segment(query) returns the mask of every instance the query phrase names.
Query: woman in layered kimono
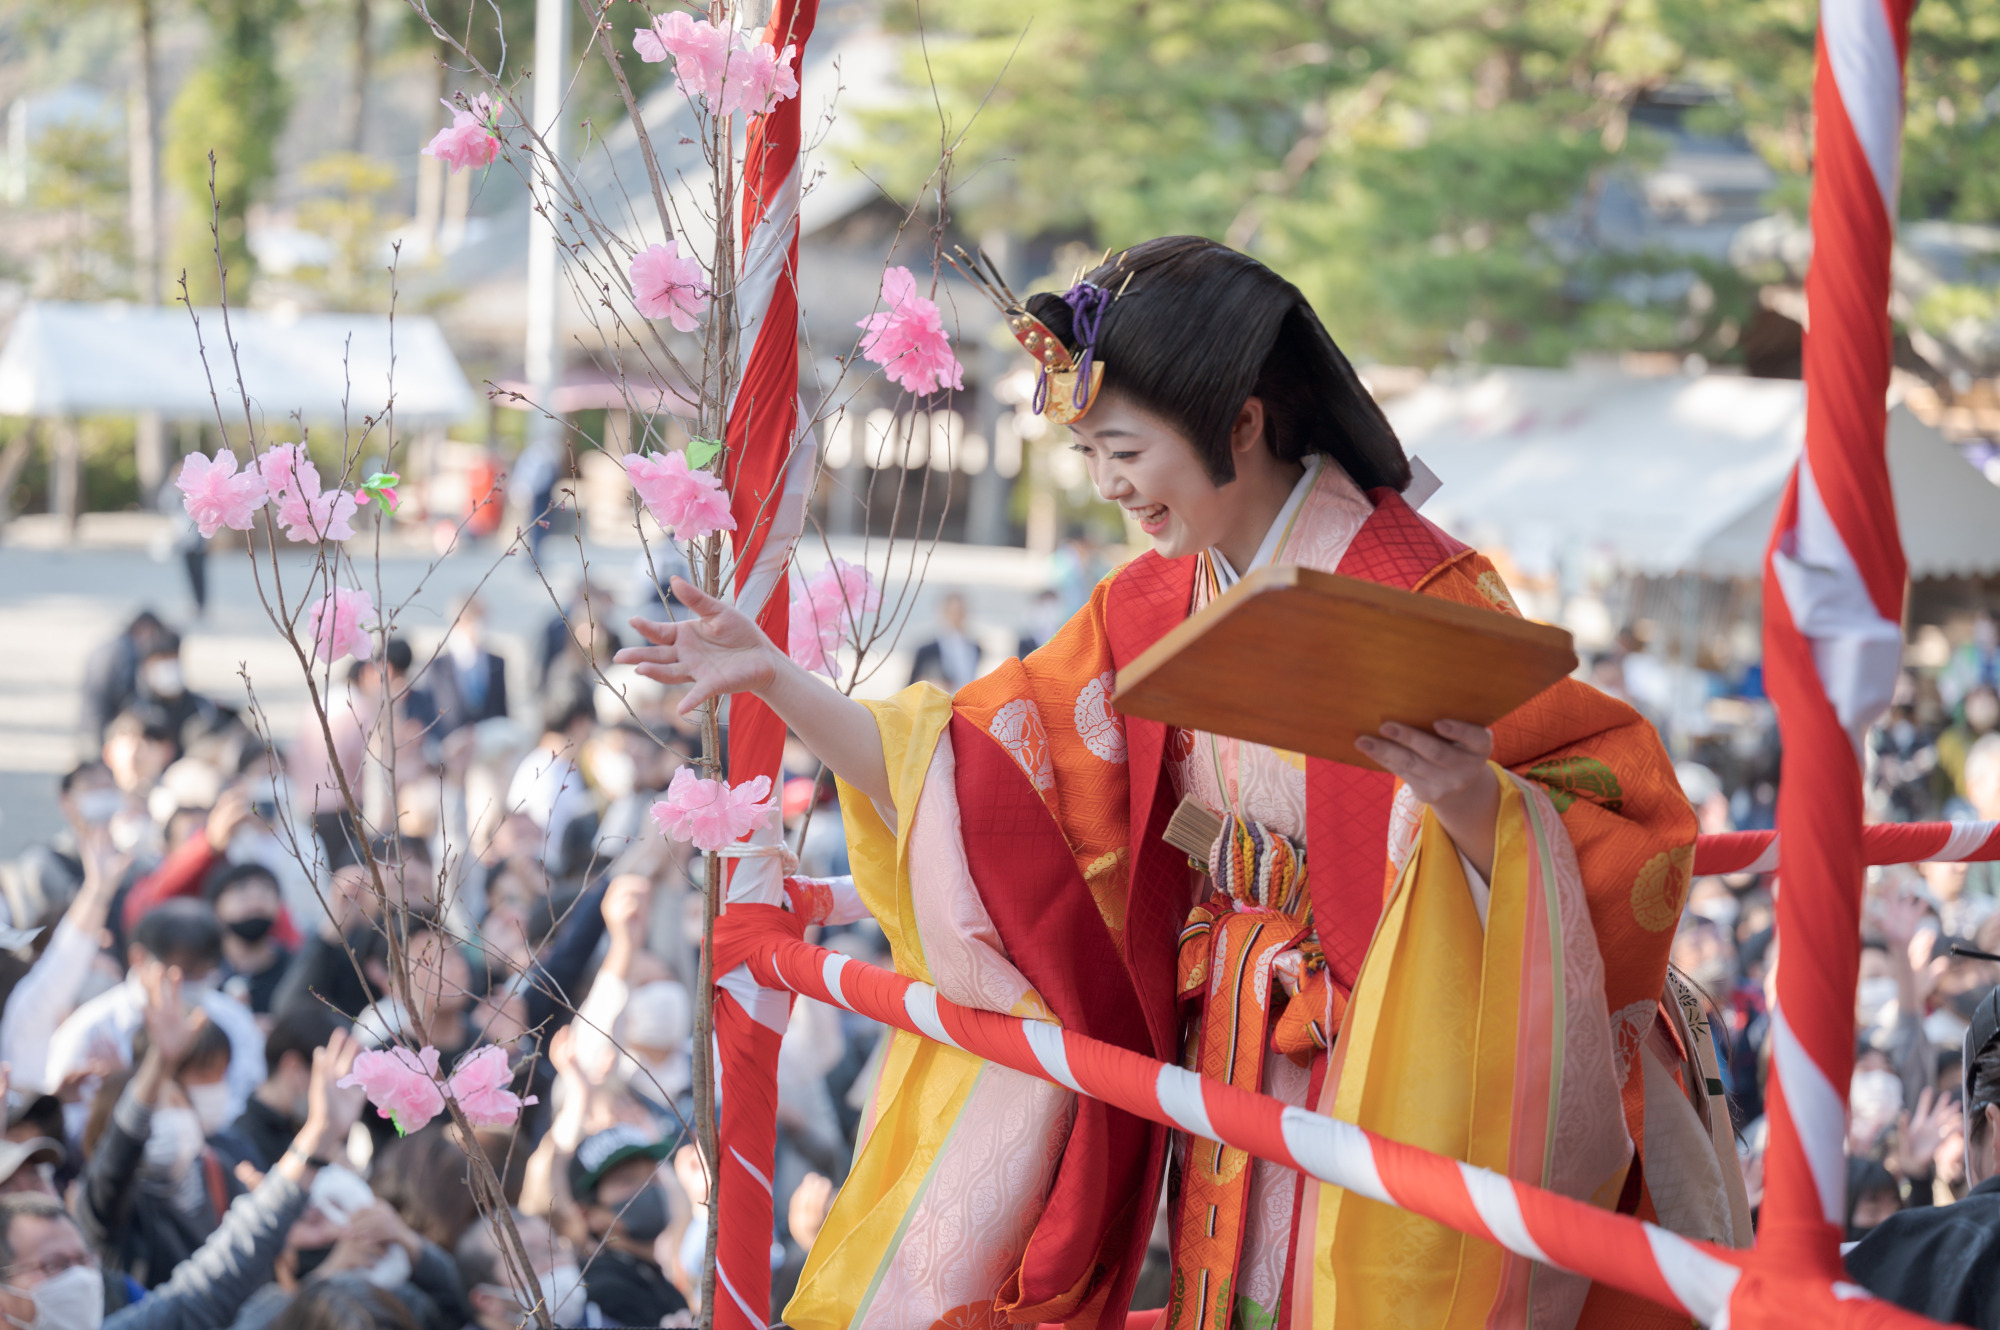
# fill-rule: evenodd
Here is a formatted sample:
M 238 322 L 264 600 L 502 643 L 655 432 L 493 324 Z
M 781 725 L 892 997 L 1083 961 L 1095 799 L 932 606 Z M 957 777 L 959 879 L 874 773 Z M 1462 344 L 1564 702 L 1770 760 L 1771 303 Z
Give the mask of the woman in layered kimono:
M 621 654 L 654 679 L 692 685 L 682 706 L 744 690 L 762 696 L 839 776 L 856 888 L 888 936 L 897 968 L 961 1003 L 1046 1020 L 1514 1177 L 1712 1239 L 1745 1241 L 1729 1203 L 1684 1020 L 1662 988 L 1692 859 L 1695 822 L 1654 732 L 1627 705 L 1567 679 L 1494 726 L 1389 727 L 1360 745 L 1383 770 L 1368 770 L 1118 714 L 1109 703 L 1117 669 L 1254 568 L 1297 563 L 1510 614 L 1517 612 L 1493 566 L 1419 516 L 1401 497 L 1412 471 L 1390 426 L 1298 290 L 1252 259 L 1203 239 L 1167 237 L 1129 249 L 1060 296 L 996 294 L 1020 342 L 1043 363 L 1045 411 L 1069 428 L 1100 495 L 1127 510 L 1156 547 L 1115 571 L 1053 640 L 951 695 L 921 684 L 884 703 L 853 702 L 798 668 L 741 613 L 677 583 L 694 620 L 634 625 L 651 645 Z M 1669 1325 L 1665 1310 L 935 1043 L 895 1032 L 852 1171 L 812 1251 L 786 1322 L 801 1328 L 1122 1324 L 1164 1185 L 1175 1261 L 1167 1325 L 1179 1328 Z M 1225 827 L 1203 865 L 1162 838 L 1181 800 L 1202 803 Z

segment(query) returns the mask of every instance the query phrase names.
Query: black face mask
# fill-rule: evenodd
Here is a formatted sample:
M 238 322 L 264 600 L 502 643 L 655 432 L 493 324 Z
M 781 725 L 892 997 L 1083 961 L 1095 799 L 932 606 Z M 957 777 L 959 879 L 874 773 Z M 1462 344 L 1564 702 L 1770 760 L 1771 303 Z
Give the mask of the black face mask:
M 333 1249 L 333 1243 L 324 1246 L 312 1248 L 301 1248 L 296 1250 L 296 1275 L 302 1281 L 309 1277 L 321 1265 L 328 1259 Z
M 268 916 L 253 916 L 228 922 L 226 926 L 231 933 L 246 943 L 255 944 L 263 940 L 271 931 L 275 924 L 275 918 Z
M 619 1224 L 630 1238 L 642 1244 L 653 1242 L 667 1227 L 668 1218 L 665 1195 L 658 1186 L 649 1184 L 619 1210 Z

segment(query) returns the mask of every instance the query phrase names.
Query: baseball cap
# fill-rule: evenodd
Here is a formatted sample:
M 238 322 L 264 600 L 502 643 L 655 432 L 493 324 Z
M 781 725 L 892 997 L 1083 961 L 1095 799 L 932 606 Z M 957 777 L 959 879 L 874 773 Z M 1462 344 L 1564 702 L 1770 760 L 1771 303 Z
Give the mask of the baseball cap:
M 19 1142 L 0 1139 L 0 1183 L 10 1179 L 24 1166 L 42 1163 L 59 1164 L 64 1158 L 63 1146 L 57 1141 L 46 1137 L 38 1137 Z
M 672 1143 L 634 1126 L 621 1124 L 587 1136 L 579 1145 L 570 1163 L 570 1186 L 573 1197 L 585 1201 L 591 1200 L 604 1176 L 624 1162 L 638 1157 L 660 1162 L 670 1153 Z

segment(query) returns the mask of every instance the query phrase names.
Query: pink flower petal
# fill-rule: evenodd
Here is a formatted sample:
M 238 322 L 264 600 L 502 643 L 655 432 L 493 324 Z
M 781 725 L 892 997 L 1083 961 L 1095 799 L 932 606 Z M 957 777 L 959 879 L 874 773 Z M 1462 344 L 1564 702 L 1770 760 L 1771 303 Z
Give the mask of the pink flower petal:
M 732 788 L 724 782 L 697 777 L 691 767 L 683 767 L 672 780 L 665 798 L 653 804 L 650 811 L 663 833 L 674 839 L 688 841 L 704 852 L 718 850 L 765 824 L 777 812 L 775 802 L 770 801 L 771 780 L 762 775 Z
M 728 496 L 717 477 L 707 471 L 689 468 L 684 453 L 678 451 L 666 454 L 627 454 L 620 459 L 634 488 L 653 517 L 679 541 L 695 541 L 721 530 L 735 530 L 735 518 L 730 514 Z
M 505 1051 L 496 1045 L 488 1045 L 460 1058 L 447 1084 L 448 1091 L 474 1126 L 500 1126 L 515 1123 L 523 1107 L 538 1102 L 536 1096 L 518 1097 L 510 1089 L 513 1074 Z
M 373 654 L 373 637 L 361 627 L 362 619 L 375 617 L 371 594 L 364 590 L 337 588 L 313 607 L 309 617 L 309 631 L 314 643 L 314 653 L 317 658 L 330 664 L 350 654 L 357 660 L 366 660 Z
M 400 1135 L 421 1129 L 445 1109 L 445 1100 L 436 1082 L 439 1072 L 439 1051 L 428 1046 L 417 1052 L 401 1046 L 392 1046 L 384 1050 L 362 1052 L 356 1056 L 351 1073 L 337 1084 L 342 1087 L 359 1086 L 382 1117 L 393 1119 Z
M 654 63 L 674 58 L 676 82 L 686 97 L 703 100 L 711 114 L 725 117 L 743 109 L 760 114 L 798 94 L 798 81 L 791 65 L 796 57 L 795 45 L 778 52 L 771 44 L 741 31 L 720 27 L 677 10 L 656 18 L 650 27 L 635 32 L 634 50 L 643 62 Z
M 421 151 L 446 163 L 453 174 L 467 167 L 478 168 L 487 166 L 496 158 L 499 150 L 499 140 L 488 128 L 486 118 L 490 114 L 483 95 L 474 104 L 485 114 L 478 114 L 454 108 L 454 125 L 439 131 Z
M 668 317 L 675 328 L 683 332 L 693 331 L 699 326 L 697 317 L 707 309 L 710 295 L 698 259 L 680 256 L 677 240 L 669 240 L 665 245 L 653 244 L 634 256 L 628 270 L 637 310 L 647 319 Z
M 794 590 L 790 610 L 789 654 L 803 669 L 838 676 L 836 653 L 842 640 L 858 637 L 860 619 L 880 607 L 880 593 L 867 569 L 837 557 L 817 571 L 803 587 Z
M 889 308 L 858 322 L 864 333 L 859 345 L 862 354 L 868 361 L 883 366 L 889 379 L 916 396 L 928 396 L 947 386 L 962 390 L 962 368 L 952 351 L 937 304 L 916 294 L 914 277 L 907 268 L 898 267 L 885 270 L 881 295 Z
M 267 500 L 267 489 L 263 477 L 254 466 L 239 473 L 235 455 L 224 448 L 213 459 L 196 452 L 185 458 L 175 484 L 183 492 L 185 509 L 204 538 L 213 537 L 224 525 L 237 530 L 250 530 L 258 508 Z

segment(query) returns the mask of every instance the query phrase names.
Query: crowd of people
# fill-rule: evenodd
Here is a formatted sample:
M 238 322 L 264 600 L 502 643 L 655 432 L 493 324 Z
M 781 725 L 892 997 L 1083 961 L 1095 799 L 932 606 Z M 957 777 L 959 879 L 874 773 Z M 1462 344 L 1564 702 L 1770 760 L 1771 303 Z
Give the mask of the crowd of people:
M 0 1051 L 8 1119 L 0 1153 L 0 1315 L 19 1327 L 516 1327 L 538 1299 L 561 1326 L 691 1324 L 706 1237 L 705 1178 L 693 1144 L 692 1002 L 701 912 L 687 848 L 662 839 L 645 812 L 700 742 L 670 693 L 607 664 L 619 641 L 603 597 L 584 585 L 532 644 L 532 702 L 509 698 L 507 663 L 486 643 L 478 601 L 458 604 L 446 639 L 423 660 L 395 637 L 377 657 L 321 675 L 325 714 L 307 708 L 288 742 L 268 743 L 262 714 L 193 692 L 180 669 L 180 639 L 156 614 L 142 613 L 92 657 L 85 681 L 85 759 L 59 782 L 65 829 L 0 868 Z M 849 1161 L 878 1038 L 870 1023 L 801 1001 L 782 1052 L 773 1319 Z M 474 1047 L 501 1045 L 530 1104 L 512 1126 L 462 1134 L 444 1117 L 406 1136 L 340 1082 L 359 1052 L 397 1042 L 437 1047 L 443 1068 Z M 839 812 L 810 757 L 793 748 L 782 806 L 813 870 L 843 868 Z M 500 1182 L 539 1285 L 530 1291 L 473 1201 L 475 1152 Z M 884 950 L 871 922 L 825 940 L 871 960 Z
M 1870 869 L 1856 1005 L 1856 1060 L 1849 1101 L 1846 1238 L 1863 1243 L 1850 1258 L 1850 1272 L 1877 1292 L 1947 1319 L 2000 1316 L 2000 1284 L 1978 1276 L 1963 1239 L 1976 1228 L 1965 1210 L 1940 1210 L 1964 1199 L 2000 1169 L 2000 1158 L 1980 1167 L 1996 1143 L 1983 1106 L 2000 1102 L 2000 1079 L 1980 1070 L 1989 1060 L 2000 1069 L 2000 1015 L 1979 1023 L 1982 1006 L 1994 1009 L 2000 978 L 2000 863 L 1932 863 Z M 1882 821 L 2000 821 L 2000 636 L 1987 616 L 1941 670 L 1905 669 L 1891 711 L 1868 736 L 1867 773 L 1870 818 Z M 1753 1208 L 1760 1202 L 1768 1131 L 1764 1095 L 1772 1049 L 1773 881 L 1761 874 L 1695 879 L 1676 937 L 1672 960 L 1715 1001 L 1712 1029 L 1735 1123 L 1744 1178 Z M 1733 780 L 1717 773 L 1725 764 L 1682 763 L 1679 775 L 1706 832 L 1769 828 L 1776 799 L 1756 786 L 1776 781 L 1776 748 L 1746 743 Z M 1939 1257 L 1940 1233 L 1954 1254 Z
M 507 663 L 486 643 L 478 601 L 461 602 L 438 649 L 421 661 L 403 640 L 326 678 L 325 721 L 309 710 L 287 744 L 266 743 L 262 718 L 189 689 L 173 629 L 146 612 L 94 655 L 84 682 L 87 759 L 60 779 L 65 830 L 0 869 L 0 1050 L 7 1116 L 0 1151 L 0 1314 L 19 1326 L 506 1327 L 520 1324 L 527 1294 L 472 1200 L 471 1151 L 498 1177 L 556 1325 L 675 1325 L 693 1314 L 706 1235 L 705 1182 L 692 1139 L 692 980 L 701 911 L 687 850 L 653 833 L 645 811 L 700 742 L 669 691 L 614 667 L 613 606 L 586 584 L 532 642 L 532 704 L 509 700 Z M 2000 1028 L 2000 864 L 1929 864 L 1874 872 L 1858 988 L 1847 1226 L 1865 1264 L 1889 1237 L 1916 1233 L 1909 1212 L 1951 1205 L 1974 1192 L 2000 1129 L 1965 1139 L 1966 1087 L 2000 1102 L 2000 1037 L 1968 1078 L 1961 1051 L 1969 1027 Z M 1868 748 L 1877 817 L 2000 819 L 2000 659 L 1990 619 L 1944 672 L 1909 674 Z M 783 1045 L 772 1318 L 776 1319 L 848 1164 L 881 1041 L 869 1022 L 802 1000 Z M 1714 1003 L 1711 1023 L 1752 1207 L 1762 1195 L 1774 884 L 1745 875 L 1695 880 L 1672 959 Z M 464 1139 L 444 1120 L 404 1137 L 339 1082 L 359 1051 L 399 1041 L 434 1044 L 445 1061 L 487 1042 L 508 1049 L 529 1107 L 517 1124 Z M 843 872 L 846 850 L 833 793 L 808 753 L 789 747 L 781 802 L 809 873 Z M 1691 761 L 1679 771 L 1705 832 L 1769 825 L 1769 793 Z M 916 670 L 950 678 L 976 667 L 958 600 Z M 826 941 L 871 961 L 883 955 L 880 931 L 863 923 Z

